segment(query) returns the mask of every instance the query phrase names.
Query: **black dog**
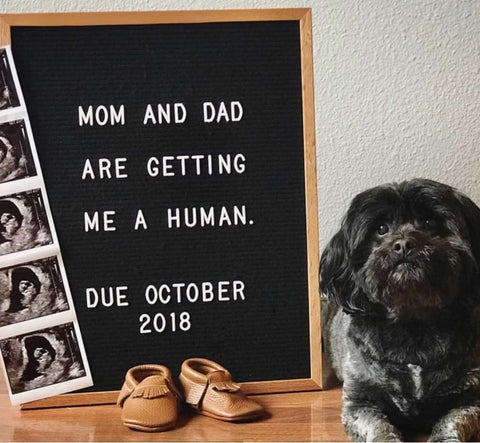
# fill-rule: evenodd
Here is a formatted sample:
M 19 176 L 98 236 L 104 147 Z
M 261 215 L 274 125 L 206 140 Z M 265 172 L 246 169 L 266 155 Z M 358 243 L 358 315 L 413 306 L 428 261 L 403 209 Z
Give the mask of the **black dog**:
M 449 186 L 423 179 L 416 179 L 398 184 L 383 185 L 366 191 L 355 197 L 342 223 L 340 231 L 332 238 L 322 255 L 320 266 L 321 290 L 326 299 L 322 306 L 324 320 L 323 325 L 326 350 L 337 376 L 344 382 L 342 418 L 347 432 L 352 439 L 366 441 L 400 441 L 402 436 L 430 432 L 432 441 L 463 441 L 480 436 L 480 270 L 480 209 L 468 198 Z

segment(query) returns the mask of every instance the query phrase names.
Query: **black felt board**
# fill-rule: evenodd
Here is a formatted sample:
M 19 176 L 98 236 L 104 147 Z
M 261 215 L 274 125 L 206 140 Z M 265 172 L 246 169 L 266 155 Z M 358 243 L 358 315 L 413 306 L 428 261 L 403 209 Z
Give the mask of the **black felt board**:
M 128 367 L 144 363 L 161 363 L 178 373 L 183 360 L 190 357 L 207 357 L 227 366 L 239 382 L 305 378 L 310 378 L 309 323 L 301 73 L 299 21 L 264 22 L 60 27 L 11 27 L 12 50 L 31 123 L 46 184 L 47 191 L 95 385 L 93 391 L 118 390 Z M 244 174 L 159 177 L 148 177 L 146 163 L 151 156 L 209 154 L 243 153 L 247 160 Z M 239 280 L 245 283 L 245 301 L 148 305 L 143 294 L 149 284 L 232 281 Z M 231 207 L 246 205 L 249 225 L 168 229 L 167 208 Z M 85 159 L 127 157 L 127 179 L 81 180 Z M 78 126 L 78 106 L 125 105 L 125 125 Z M 189 312 L 192 329 L 140 335 L 140 315 L 163 313 L 169 322 L 171 313 Z M 189 113 L 185 124 L 143 125 L 146 104 L 183 102 Z M 87 309 L 85 292 L 88 287 L 128 286 L 128 307 Z M 203 123 L 201 103 L 240 101 L 245 112 L 240 122 Z M 115 232 L 84 232 L 84 212 L 115 211 Z M 138 209 L 142 209 L 149 229 L 133 230 Z

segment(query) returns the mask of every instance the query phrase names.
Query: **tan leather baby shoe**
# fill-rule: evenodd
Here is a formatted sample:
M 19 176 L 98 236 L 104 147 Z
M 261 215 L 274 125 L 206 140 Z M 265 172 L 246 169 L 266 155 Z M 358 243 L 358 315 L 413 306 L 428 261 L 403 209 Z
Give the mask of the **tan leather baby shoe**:
M 122 407 L 121 419 L 124 425 L 132 429 L 149 432 L 165 431 L 174 427 L 177 422 L 179 405 L 182 398 L 172 379 L 170 371 L 166 366 L 149 364 L 132 367 L 126 374 L 125 380 L 117 401 L 118 405 Z
M 239 385 L 232 381 L 232 377 L 229 371 L 217 363 L 206 359 L 192 358 L 183 362 L 179 379 L 182 386 L 186 403 L 198 413 L 224 421 L 245 421 L 259 418 L 265 413 L 262 406 L 245 396 Z

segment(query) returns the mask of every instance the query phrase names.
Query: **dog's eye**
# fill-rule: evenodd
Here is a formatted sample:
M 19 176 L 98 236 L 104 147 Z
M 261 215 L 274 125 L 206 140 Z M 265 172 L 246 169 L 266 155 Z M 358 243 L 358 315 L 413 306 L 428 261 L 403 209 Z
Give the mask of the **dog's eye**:
M 438 225 L 437 221 L 435 219 L 431 218 L 426 218 L 423 223 L 425 229 L 435 229 Z
M 377 233 L 381 236 L 382 236 L 389 232 L 389 230 L 388 225 L 384 224 L 380 224 L 377 229 Z

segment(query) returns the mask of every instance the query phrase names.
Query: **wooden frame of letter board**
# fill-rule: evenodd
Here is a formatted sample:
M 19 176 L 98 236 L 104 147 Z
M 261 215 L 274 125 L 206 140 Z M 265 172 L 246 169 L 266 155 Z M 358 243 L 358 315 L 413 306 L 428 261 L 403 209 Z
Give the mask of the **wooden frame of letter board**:
M 310 356 L 311 378 L 252 382 L 242 383 L 242 389 L 248 394 L 317 390 L 322 388 L 320 305 L 318 290 L 318 266 L 319 262 L 317 196 L 314 107 L 311 9 L 306 8 L 288 9 L 191 11 L 82 13 L 62 13 L 6 14 L 0 15 L 0 46 L 11 45 L 10 28 L 17 26 L 64 26 L 154 24 L 172 24 L 232 22 L 275 21 L 299 21 L 300 28 L 303 123 L 306 213 L 308 268 L 308 286 L 310 329 Z M 94 404 L 107 404 L 116 402 L 118 391 L 104 392 L 65 394 L 24 404 L 21 408 L 25 409 Z

